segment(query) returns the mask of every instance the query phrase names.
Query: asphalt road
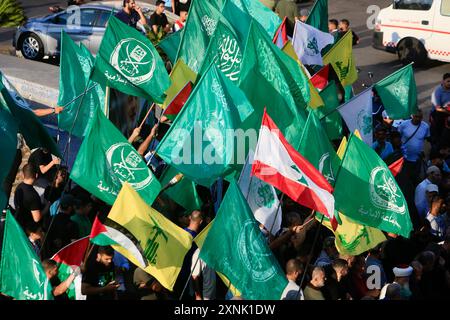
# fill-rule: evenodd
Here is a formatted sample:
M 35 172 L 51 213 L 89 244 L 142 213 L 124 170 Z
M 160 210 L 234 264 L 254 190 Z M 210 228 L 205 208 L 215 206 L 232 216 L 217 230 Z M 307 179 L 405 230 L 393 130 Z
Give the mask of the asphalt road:
M 357 33 L 361 40 L 360 44 L 354 47 L 354 53 L 357 65 L 361 70 L 358 82 L 354 84 L 355 91 L 359 92 L 363 89 L 362 83 L 370 84 L 371 82 L 368 76 L 368 72 L 372 72 L 374 76 L 373 81 L 377 81 L 381 79 L 401 67 L 397 59 L 396 55 L 373 49 L 371 45 L 372 37 L 372 30 L 368 29 L 367 22 L 371 14 L 366 12 L 369 6 L 376 5 L 382 8 L 387 7 L 393 0 L 329 0 L 329 18 L 334 18 L 339 19 L 346 18 L 350 20 L 352 29 Z M 415 74 L 417 85 L 419 106 L 427 112 L 431 108 L 430 97 L 433 90 L 439 83 L 442 77 L 445 72 L 450 72 L 450 64 L 442 63 L 433 61 L 423 68 L 417 68 Z M 48 14 L 48 7 L 56 5 L 65 6 L 67 1 L 51 0 L 21 0 L 27 16 L 30 17 Z M 5 51 L 5 48 L 11 48 L 11 43 L 12 31 L 0 28 L 0 51 Z M 311 6 L 313 1 L 298 5 L 302 8 Z M 153 4 L 156 0 L 143 0 Z

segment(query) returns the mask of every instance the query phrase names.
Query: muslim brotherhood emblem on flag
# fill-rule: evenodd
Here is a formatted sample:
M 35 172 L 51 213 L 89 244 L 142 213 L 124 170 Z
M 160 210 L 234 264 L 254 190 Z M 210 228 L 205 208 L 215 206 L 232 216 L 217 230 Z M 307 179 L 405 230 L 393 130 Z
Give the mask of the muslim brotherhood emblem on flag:
M 119 177 L 119 179 L 122 183 L 126 181 L 137 191 L 144 189 L 152 182 L 152 175 L 147 171 L 149 170 L 145 165 L 140 156 L 134 149 L 132 146 L 127 143 L 115 143 L 106 151 L 106 157 L 110 170 Z
M 126 78 L 136 86 L 149 81 L 153 76 L 156 65 L 156 61 L 152 51 L 145 43 L 133 38 L 128 38 L 120 41 L 113 51 L 110 60 L 110 64 L 122 74 Z
M 239 258 L 248 271 L 251 275 L 254 281 L 259 282 L 265 282 L 277 275 L 277 271 L 274 265 L 262 264 L 261 261 L 265 261 L 266 259 L 270 259 L 271 251 L 264 250 L 264 247 L 261 246 L 261 243 L 266 241 L 258 228 L 254 228 L 255 220 L 250 219 L 245 221 L 244 222 L 240 229 L 237 241 Z
M 370 197 L 372 202 L 374 206 L 384 210 L 391 210 L 400 214 L 404 214 L 406 210 L 406 206 L 401 192 L 396 183 L 394 179 L 391 178 L 388 169 L 381 167 L 376 167 L 371 171 L 370 180 Z

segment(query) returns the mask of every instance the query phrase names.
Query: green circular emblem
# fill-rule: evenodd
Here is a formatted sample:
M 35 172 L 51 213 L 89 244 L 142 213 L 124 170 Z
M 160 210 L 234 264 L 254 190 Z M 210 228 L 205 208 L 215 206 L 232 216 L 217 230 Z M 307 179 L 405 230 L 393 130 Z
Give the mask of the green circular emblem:
M 376 167 L 371 171 L 370 180 L 370 197 L 373 205 L 380 209 L 393 211 L 402 214 L 406 213 L 406 206 L 405 201 L 401 192 L 395 181 L 390 174 L 386 168 L 382 167 Z
M 155 57 L 151 49 L 144 43 L 136 39 L 130 38 L 122 40 L 117 44 L 110 57 L 110 64 L 122 74 L 126 78 L 136 86 L 149 81 L 152 79 L 156 65 Z
M 127 143 L 118 143 L 113 145 L 107 150 L 106 155 L 107 161 L 111 171 L 122 183 L 127 182 L 137 191 L 146 188 L 152 180 L 152 177 L 147 166 L 145 164 L 141 157 L 133 147 Z
M 269 259 L 271 254 L 269 250 L 264 250 L 265 247 L 260 244 L 266 241 L 258 228 L 255 228 L 255 222 L 250 219 L 245 221 L 240 228 L 237 242 L 239 258 L 247 270 L 252 276 L 253 281 L 264 282 L 276 275 L 276 270 L 272 263 L 268 263 L 266 259 Z

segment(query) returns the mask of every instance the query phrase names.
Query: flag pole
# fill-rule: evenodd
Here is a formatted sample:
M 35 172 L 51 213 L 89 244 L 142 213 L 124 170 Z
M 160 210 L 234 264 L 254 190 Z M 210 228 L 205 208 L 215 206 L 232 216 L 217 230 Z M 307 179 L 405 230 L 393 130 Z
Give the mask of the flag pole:
M 277 209 L 274 220 L 271 227 L 269 233 L 269 237 L 272 233 L 272 231 L 276 221 L 278 214 L 280 210 L 281 204 L 284 199 L 285 194 L 283 192 L 279 200 L 279 205 L 278 203 Z
M 86 95 L 89 84 L 89 79 L 87 83 L 86 85 L 80 101 L 78 105 L 76 114 L 70 130 L 69 133 L 68 140 L 66 144 L 62 155 L 62 158 L 64 161 L 65 157 L 66 153 L 67 153 L 67 157 L 69 156 L 69 152 L 71 140 L 71 136 L 81 108 L 85 95 Z M 48 236 L 49 232 L 50 231 L 53 224 L 53 222 L 57 214 L 55 214 L 52 218 L 41 245 L 41 252 L 42 252 Z M 69 182 L 69 179 L 64 188 L 64 190 Z M 56 174 L 53 180 L 53 181 L 54 182 L 56 179 Z M 53 188 L 53 184 L 52 182 L 52 186 L 50 192 L 51 192 Z M 89 78 L 90 79 L 90 78 L 92 74 L 92 69 Z M 65 162 L 68 163 L 68 161 Z
M 200 252 L 199 254 L 196 261 L 194 265 L 191 269 L 191 270 L 190 274 L 188 278 L 180 295 L 179 300 L 180 302 L 182 298 L 189 282 L 192 276 L 194 270 L 200 258 Z
M 296 298 L 297 300 L 299 295 L 302 288 L 302 286 L 308 270 L 308 266 L 310 265 L 314 248 L 318 239 L 319 234 L 321 229 L 324 217 L 324 215 L 323 214 L 318 227 L 315 236 L 309 255 L 307 263 L 305 267 L 304 273 L 303 273 L 302 277 L 297 294 Z
M 143 128 L 142 127 L 147 119 L 151 111 L 154 109 L 155 104 L 154 102 L 147 112 L 144 118 L 139 126 L 139 128 Z
M 88 248 L 85 254 L 85 256 L 83 260 L 83 263 L 82 268 L 84 269 L 86 266 L 87 259 L 89 258 L 91 254 L 94 247 L 94 245 L 89 240 Z
M 167 109 L 167 107 L 166 107 L 161 114 L 159 119 L 157 119 L 157 123 L 154 125 L 161 123 L 161 119 Z M 156 153 L 157 152 L 153 152 L 151 156 L 147 162 L 147 164 L 146 162 L 147 166 L 150 164 Z M 153 151 L 155 151 L 154 149 Z
M 104 111 L 105 116 L 109 119 L 109 105 L 110 91 L 110 87 L 108 86 L 106 86 L 105 94 Z
M 313 243 L 305 269 L 300 283 L 300 287 L 297 293 L 297 300 L 302 288 L 302 287 L 307 271 L 308 267 L 310 263 L 313 251 L 316 244 L 319 233 L 323 222 L 324 216 L 323 213 L 321 218 L 320 223 L 316 232 L 315 238 Z M 340 171 L 342 167 L 342 162 L 337 171 L 336 178 L 333 184 L 333 188 L 334 187 L 338 178 Z M 347 153 L 348 145 L 348 144 L 352 135 L 351 135 L 347 143 L 347 146 L 342 156 L 342 160 L 343 162 Z

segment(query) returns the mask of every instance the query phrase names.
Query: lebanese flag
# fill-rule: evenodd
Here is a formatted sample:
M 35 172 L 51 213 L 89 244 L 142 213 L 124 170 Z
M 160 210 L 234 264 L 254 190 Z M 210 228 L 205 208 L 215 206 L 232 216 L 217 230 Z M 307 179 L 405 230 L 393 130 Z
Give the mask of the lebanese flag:
M 393 175 L 395 177 L 401 170 L 403 166 L 404 162 L 404 157 L 402 157 L 388 166 L 389 169 Z
M 285 17 L 277 30 L 277 31 L 273 39 L 273 43 L 277 45 L 281 50 L 289 40 L 287 33 L 286 24 L 286 20 L 287 18 Z
M 164 115 L 171 120 L 174 120 L 175 118 L 181 110 L 188 99 L 192 91 L 193 87 L 192 82 L 189 81 L 180 91 L 175 97 L 168 105 L 165 111 L 164 110 Z
M 109 219 L 107 217 L 104 224 L 96 217 L 93 224 L 89 238 L 91 242 L 97 245 L 101 246 L 105 246 L 109 245 L 113 247 L 116 246 L 120 246 L 129 251 L 130 255 L 134 256 L 140 265 L 138 266 L 143 269 L 149 264 L 145 257 L 142 249 L 139 244 L 139 240 L 135 239 L 133 235 L 120 225 Z
M 55 261 L 58 265 L 58 277 L 60 278 L 61 282 L 67 279 L 67 278 L 72 272 L 72 266 L 80 267 L 83 262 L 89 242 L 89 237 L 85 237 L 71 243 L 63 248 L 54 255 L 51 259 Z M 67 294 L 70 300 L 85 300 L 87 297 L 81 294 L 81 282 L 82 278 L 80 273 L 80 275 L 76 276 L 74 280 L 67 290 Z
M 334 198 L 332 194 L 333 189 L 324 176 L 309 162 L 290 145 L 265 110 L 253 161 L 252 174 L 262 180 L 272 185 L 300 204 L 321 213 L 327 217 L 332 221 L 336 222 L 334 215 Z

